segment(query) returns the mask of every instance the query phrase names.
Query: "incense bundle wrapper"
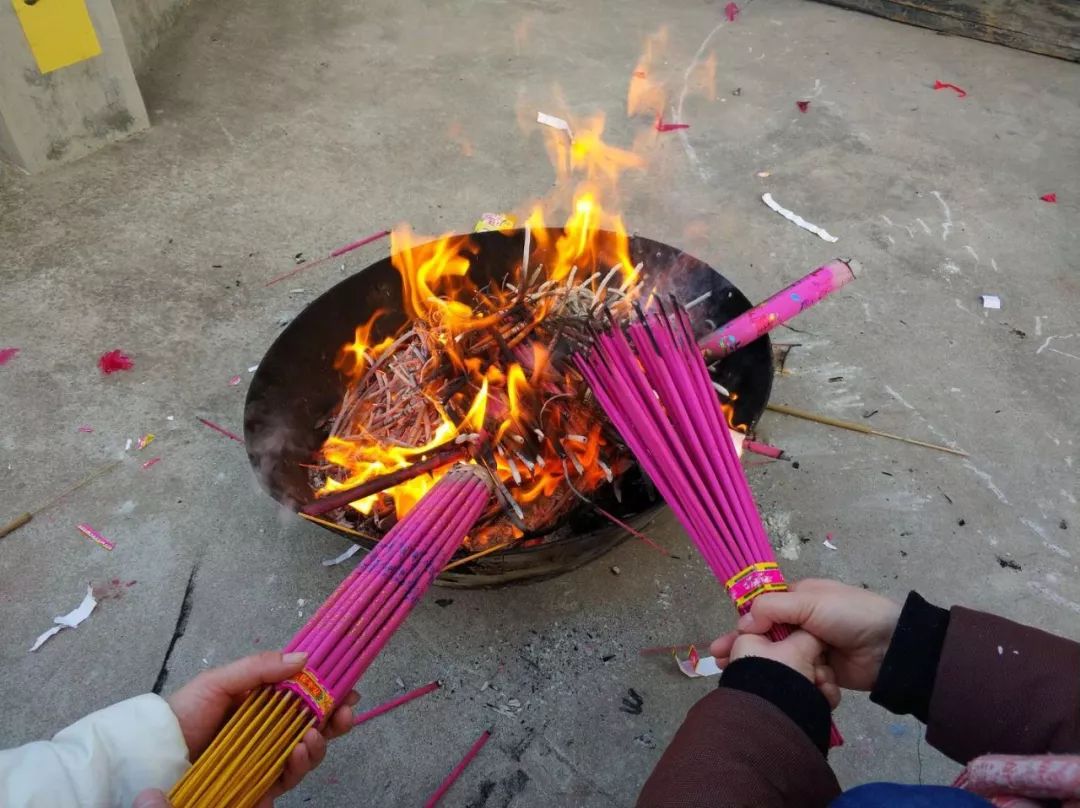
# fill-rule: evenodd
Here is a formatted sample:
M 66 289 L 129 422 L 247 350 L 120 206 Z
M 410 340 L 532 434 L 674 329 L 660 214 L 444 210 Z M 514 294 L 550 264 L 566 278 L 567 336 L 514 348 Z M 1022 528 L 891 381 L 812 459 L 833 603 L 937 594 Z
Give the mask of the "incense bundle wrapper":
M 254 805 L 280 776 L 289 755 L 309 728 L 322 726 L 355 684 L 425 592 L 487 506 L 491 491 L 490 477 L 477 466 L 458 466 L 442 478 L 335 590 L 283 650 L 307 652 L 306 668 L 289 680 L 253 691 L 169 795 L 174 808 L 222 806 L 245 808 Z
M 822 300 L 851 281 L 855 276 L 849 263 L 839 259 L 835 259 L 810 273 L 758 305 L 698 341 L 706 362 L 715 362 L 764 335 Z
M 748 611 L 754 599 L 762 593 L 787 589 L 758 511 L 686 312 L 678 306 L 670 319 L 664 310 L 646 317 L 639 309 L 640 321 L 628 327 L 629 338 L 618 325 L 596 336 L 591 350 L 576 357 L 577 364 L 602 407 L 634 455 L 680 521 L 741 614 Z M 775 627 L 769 634 L 774 641 L 788 636 L 786 627 Z M 834 727 L 832 744 L 843 743 Z

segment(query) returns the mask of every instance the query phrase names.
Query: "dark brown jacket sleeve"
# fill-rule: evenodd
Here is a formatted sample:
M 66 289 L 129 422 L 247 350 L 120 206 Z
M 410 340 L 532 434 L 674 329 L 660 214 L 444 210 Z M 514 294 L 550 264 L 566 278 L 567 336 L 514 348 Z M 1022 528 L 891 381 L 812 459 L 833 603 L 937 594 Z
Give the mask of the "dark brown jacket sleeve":
M 950 757 L 962 763 L 986 753 L 1015 754 L 1080 753 L 1080 644 L 992 615 L 958 607 L 952 607 L 929 706 L 927 741 Z
M 747 659 L 730 664 L 723 677 L 729 677 L 729 686 L 723 686 L 694 704 L 640 794 L 637 808 L 776 808 L 825 806 L 841 791 L 820 747 L 828 744 L 828 706 L 812 684 L 799 674 L 769 660 Z M 785 710 L 768 698 L 730 685 L 740 682 L 767 682 L 784 691 L 777 699 Z

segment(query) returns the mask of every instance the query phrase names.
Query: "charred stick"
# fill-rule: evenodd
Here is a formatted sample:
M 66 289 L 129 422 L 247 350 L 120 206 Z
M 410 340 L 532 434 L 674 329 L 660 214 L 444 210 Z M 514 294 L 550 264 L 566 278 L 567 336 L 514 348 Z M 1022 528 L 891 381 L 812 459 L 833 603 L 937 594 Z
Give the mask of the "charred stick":
M 342 490 L 309 503 L 302 508 L 301 512 L 308 515 L 319 516 L 337 508 L 345 506 L 352 502 L 362 499 L 439 468 L 467 458 L 469 454 L 468 446 L 461 445 L 449 445 L 435 450 L 427 459 L 419 461 L 407 467 L 368 480 L 354 487 Z

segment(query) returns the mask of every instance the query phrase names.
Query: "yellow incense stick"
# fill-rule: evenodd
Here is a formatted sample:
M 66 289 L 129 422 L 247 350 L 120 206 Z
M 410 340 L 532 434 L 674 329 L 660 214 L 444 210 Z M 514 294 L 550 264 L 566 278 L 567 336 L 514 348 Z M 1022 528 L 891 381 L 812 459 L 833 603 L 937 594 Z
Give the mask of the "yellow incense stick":
M 768 410 L 814 422 L 864 434 L 873 435 L 964 457 L 969 455 L 964 451 L 874 429 L 861 424 L 814 413 L 785 405 L 771 403 L 766 406 Z

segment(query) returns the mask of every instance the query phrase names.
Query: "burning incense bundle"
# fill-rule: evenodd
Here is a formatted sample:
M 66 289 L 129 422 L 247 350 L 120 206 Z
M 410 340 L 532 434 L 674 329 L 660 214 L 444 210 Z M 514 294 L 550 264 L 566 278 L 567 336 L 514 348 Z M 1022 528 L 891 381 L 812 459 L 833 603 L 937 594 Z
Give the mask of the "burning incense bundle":
M 395 527 L 333 593 L 283 650 L 308 652 L 306 669 L 290 680 L 253 691 L 207 749 L 172 790 L 169 801 L 177 808 L 229 806 L 235 808 L 254 805 L 280 776 L 289 755 L 310 727 L 322 724 L 358 680 L 422 596 L 486 507 L 492 487 L 486 473 L 475 466 L 459 466 L 443 477 Z
M 629 326 L 629 340 L 619 326 L 597 336 L 588 354 L 576 356 L 576 363 L 602 407 L 701 552 L 717 579 L 723 584 L 741 614 L 747 612 L 753 599 L 764 592 L 785 590 L 786 585 L 743 472 L 708 373 L 684 310 L 676 306 L 672 320 L 663 312 L 646 317 L 639 311 L 641 322 Z M 783 639 L 789 631 L 778 626 L 769 633 L 773 640 Z M 834 728 L 833 745 L 842 742 Z

